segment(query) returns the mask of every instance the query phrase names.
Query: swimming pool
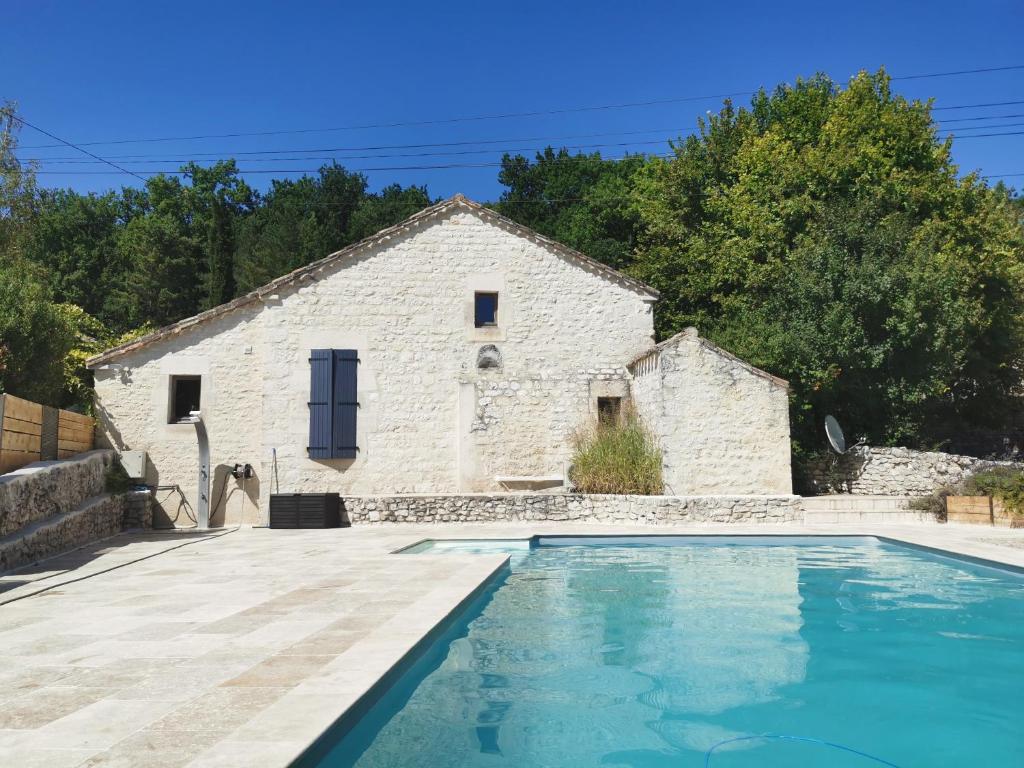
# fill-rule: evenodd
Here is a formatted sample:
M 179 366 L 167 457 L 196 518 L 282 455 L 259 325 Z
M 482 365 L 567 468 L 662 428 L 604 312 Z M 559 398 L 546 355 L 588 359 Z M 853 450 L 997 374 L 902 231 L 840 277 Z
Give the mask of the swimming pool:
M 510 567 L 371 705 L 342 720 L 300 761 L 300 765 L 377 767 L 606 766 L 637 768 L 832 766 L 1015 766 L 1024 764 L 1024 575 L 867 537 L 640 537 L 632 538 L 541 538 L 526 542 L 437 542 L 414 548 L 410 553 L 509 551 Z M 768 733 L 810 740 L 747 738 Z M 854 749 L 878 760 L 824 745 L 822 741 Z

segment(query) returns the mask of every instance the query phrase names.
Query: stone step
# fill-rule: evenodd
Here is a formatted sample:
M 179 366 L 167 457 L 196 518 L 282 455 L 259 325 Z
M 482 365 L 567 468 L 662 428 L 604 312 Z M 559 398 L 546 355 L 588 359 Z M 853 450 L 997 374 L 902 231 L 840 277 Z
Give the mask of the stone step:
M 910 498 L 902 496 L 877 496 L 842 494 L 818 496 L 803 497 L 802 505 L 805 511 L 899 511 L 909 509 Z
M 0 538 L 14 534 L 27 526 L 76 509 L 87 500 L 105 492 L 106 472 L 114 459 L 114 451 L 101 449 L 76 455 L 67 459 L 35 462 L 12 472 L 0 475 Z
M 108 537 L 120 532 L 128 495 L 101 494 L 90 497 L 72 509 L 31 523 L 0 539 L 0 572 L 18 568 L 57 555 L 98 539 Z

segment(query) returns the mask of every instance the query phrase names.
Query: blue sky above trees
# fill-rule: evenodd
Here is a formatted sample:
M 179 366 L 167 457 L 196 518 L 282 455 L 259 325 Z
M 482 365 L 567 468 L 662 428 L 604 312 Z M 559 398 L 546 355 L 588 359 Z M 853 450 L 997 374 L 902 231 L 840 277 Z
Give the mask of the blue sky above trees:
M 841 83 L 858 70 L 885 66 L 894 77 L 1024 63 L 1019 47 L 1024 8 L 1017 0 L 989 2 L 735 3 L 328 3 L 78 3 L 49 0 L 11 0 L 0 37 L 7 62 L 0 97 L 16 100 L 26 120 L 74 142 L 336 127 L 554 110 L 747 91 L 823 71 Z M 720 108 L 720 97 L 702 101 L 402 127 L 148 143 L 92 145 L 90 150 L 135 170 L 175 169 L 185 160 L 238 156 L 241 168 L 277 171 L 245 176 L 258 189 L 275 177 L 294 177 L 334 156 L 350 169 L 402 168 L 365 171 L 374 190 L 393 182 L 427 185 L 434 196 L 463 192 L 481 200 L 497 198 L 500 150 L 530 151 L 549 144 L 586 147 L 612 157 L 631 151 L 665 152 L 664 139 L 691 131 L 699 114 Z M 1024 100 L 1024 69 L 968 76 L 898 81 L 894 89 L 910 97 L 935 97 L 937 107 Z M 1024 174 L 1024 134 L 957 140 L 953 154 L 963 170 L 978 168 L 985 174 Z M 40 184 L 89 191 L 139 183 L 129 176 L 84 174 L 111 168 L 63 160 L 43 164 Z M 975 122 L 964 118 L 1024 114 L 1024 104 L 937 112 L 947 129 L 966 135 L 990 132 L 977 126 L 1024 123 L 1024 117 Z M 28 129 L 22 132 L 23 157 L 87 159 L 68 148 L 31 148 L 54 142 Z M 418 148 L 403 145 L 492 141 L 488 144 Z M 281 149 L 280 161 L 240 153 Z M 1024 176 L 1010 176 L 1007 183 L 1024 187 Z M 1021 132 L 1024 128 L 1008 126 L 992 132 Z M 405 148 L 336 150 L 399 145 Z M 479 167 L 413 168 L 440 165 Z

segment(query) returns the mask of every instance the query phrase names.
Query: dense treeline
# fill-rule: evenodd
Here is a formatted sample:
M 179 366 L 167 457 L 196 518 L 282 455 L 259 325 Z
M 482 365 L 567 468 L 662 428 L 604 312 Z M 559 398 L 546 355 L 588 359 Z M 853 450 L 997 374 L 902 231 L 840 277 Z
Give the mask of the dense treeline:
M 535 157 L 505 156 L 498 178 L 506 190 L 493 207 L 510 217 L 652 284 L 664 294 L 655 321 L 662 338 L 693 324 L 706 336 L 790 382 L 797 446 L 816 446 L 822 415 L 834 411 L 853 433 L 875 441 L 916 445 L 940 441 L 962 426 L 997 425 L 1016 412 L 1024 364 L 1024 232 L 1021 201 L 1000 186 L 991 188 L 974 175 L 960 176 L 950 157 L 950 143 L 939 141 L 928 106 L 893 95 L 885 73 L 859 75 L 843 89 L 824 76 L 756 95 L 748 108 L 726 104 L 662 157 L 632 156 L 620 161 L 549 148 Z M 331 164 L 314 177 L 276 181 L 262 195 L 245 183 L 232 160 L 183 168 L 184 178 L 152 176 L 144 188 L 94 195 L 37 188 L 31 170 L 14 161 L 15 130 L 8 120 L 0 140 L 0 386 L 45 401 L 66 403 L 88 396 L 79 363 L 84 355 L 138 329 L 165 324 L 223 302 L 408 216 L 432 202 L 425 187 L 395 185 L 371 194 L 365 177 Z

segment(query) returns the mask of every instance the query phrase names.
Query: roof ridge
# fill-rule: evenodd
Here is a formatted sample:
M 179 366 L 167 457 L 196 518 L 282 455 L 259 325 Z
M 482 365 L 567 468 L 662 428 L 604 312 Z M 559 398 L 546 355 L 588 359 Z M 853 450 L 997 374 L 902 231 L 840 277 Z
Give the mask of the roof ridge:
M 537 240 L 636 290 L 646 293 L 654 300 L 661 296 L 655 289 L 576 250 L 543 235 L 459 193 L 450 197 L 432 204 L 397 223 L 272 280 L 266 284 L 230 301 L 153 331 L 130 341 L 103 351 L 87 359 L 86 367 L 91 368 L 222 315 L 258 301 L 282 287 L 310 277 L 332 262 L 390 238 L 424 220 L 452 207 L 461 206 L 496 220 L 515 230 L 517 234 Z

